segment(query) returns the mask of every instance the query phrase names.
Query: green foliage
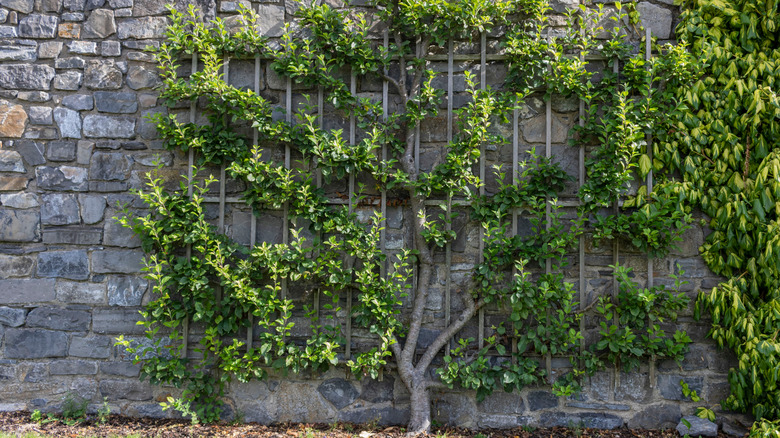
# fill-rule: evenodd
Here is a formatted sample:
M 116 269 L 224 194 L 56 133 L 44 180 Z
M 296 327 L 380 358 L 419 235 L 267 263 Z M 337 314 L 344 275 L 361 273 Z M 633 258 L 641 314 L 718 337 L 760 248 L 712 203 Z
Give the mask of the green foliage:
M 342 322 L 336 318 L 346 291 L 355 293 L 348 317 L 376 338 L 375 345 L 356 352 L 344 364 L 357 376 L 377 377 L 393 356 L 406 387 L 417 385 L 403 370 L 411 366 L 422 377 L 444 342 L 456 341 L 437 373 L 441 382 L 475 390 L 480 400 L 497 388 L 511 391 L 549 378 L 536 357 L 557 354 L 571 357 L 573 370 L 553 383 L 556 395 L 573 395 L 579 388 L 578 378 L 610 363 L 630 369 L 649 357 L 681 358 L 690 339 L 680 331 L 668 337 L 658 324 L 673 320 L 686 303 L 684 296 L 660 287 L 640 289 L 625 270 L 615 267 L 621 289 L 615 300 L 601 299 L 596 311 L 603 320 L 598 343 L 581 353 L 579 323 L 584 312 L 573 285 L 563 280 L 568 254 L 591 220 L 599 239 L 629 238 L 636 247 L 655 256 L 662 256 L 685 228 L 691 212 L 679 206 L 685 195 L 671 182 L 650 195 L 640 190 L 623 205 L 635 210 L 623 216 L 592 219 L 599 209 L 625 198 L 629 182 L 650 172 L 644 137 L 668 129 L 667 117 L 681 109 L 666 88 L 655 86 L 662 78 L 683 83 L 691 77 L 686 51 L 668 46 L 658 60 L 647 62 L 630 57 L 626 37 L 617 29 L 601 47 L 589 37 L 572 33 L 546 39 L 548 6 L 541 0 L 378 1 L 374 16 L 318 5 L 302 6 L 296 14 L 303 32 L 288 27 L 276 51 L 253 29 L 257 18 L 252 11 L 241 11 L 236 29 L 219 20 L 203 24 L 193 8 L 185 15 L 172 10 L 167 39 L 155 50 L 163 82 L 160 96 L 169 106 L 198 101 L 205 106 L 210 126 L 180 122 L 175 116 L 152 117 L 167 149 L 196 152 L 197 166 L 177 190 L 164 190 L 162 179 L 152 172 L 139 196 L 149 209 L 145 216 L 133 217 L 126 211 L 118 220 L 141 237 L 154 298 L 141 313 L 147 341 L 118 340 L 142 365 L 142 379 L 182 388 L 181 396 L 163 403 L 197 422 L 218 421 L 226 385 L 233 380 L 265 379 L 269 372 L 321 371 L 338 364 Z M 578 133 L 578 141 L 596 147 L 588 163 L 588 182 L 579 193 L 584 204 L 574 220 L 564 214 L 556 199 L 571 178 L 556 162 L 532 153 L 515 176 L 496 169 L 498 192 L 489 196 L 479 194 L 485 182 L 474 172 L 485 144 L 505 145 L 497 125 L 541 87 L 547 99 L 554 93 L 580 96 L 586 103 L 588 122 Z M 454 138 L 430 173 L 416 170 L 413 163 L 414 129 L 437 113 L 444 94 L 432 85 L 436 74 L 421 56 L 445 47 L 450 38 L 471 38 L 501 27 L 504 31 L 510 78 L 502 89 L 478 86 L 473 76 L 466 72 L 468 102 L 456 111 Z M 413 351 L 423 314 L 428 284 L 418 281 L 411 317 L 401 310 L 415 272 L 431 271 L 435 253 L 458 236 L 451 228 L 452 207 L 465 200 L 470 204 L 470 216 L 483 230 L 484 248 L 463 298 L 466 309 L 451 325 L 451 334 L 415 364 Z M 204 197 L 215 180 L 202 169 L 218 164 L 245 186 L 240 198 L 255 212 L 283 208 L 290 222 L 289 242 L 244 247 L 230 240 L 205 218 Z M 293 124 L 274 117 L 275 105 L 263 96 L 227 84 L 222 65 L 231 58 L 266 57 L 274 71 L 294 84 L 322 91 L 325 101 L 341 117 L 354 118 L 361 135 L 352 145 L 339 130 L 327 130 L 308 102 L 287 115 Z M 368 190 L 360 184 L 347 206 L 333 206 L 315 181 L 335 182 L 358 175 L 371 178 L 375 190 L 395 190 L 407 195 L 413 210 L 414 249 L 403 249 L 390 261 L 380 250 L 381 215 L 359 217 L 354 210 Z M 510 319 L 494 328 L 481 347 L 456 335 L 477 310 L 491 303 L 505 307 Z M 352 94 L 346 72 L 361 78 L 387 81 L 399 97 L 398 113 L 383 116 L 381 102 Z M 625 80 L 609 73 L 596 83 L 582 58 L 593 52 L 621 59 L 626 65 Z M 319 291 L 323 315 L 282 293 L 290 287 Z M 190 348 L 196 360 L 185 356 L 182 346 L 183 321 L 203 326 L 204 332 Z M 387 48 L 377 46 L 368 33 L 373 17 L 385 21 L 391 41 Z M 293 311 L 307 316 L 313 333 L 306 340 L 293 337 Z M 530 220 L 532 234 L 517 237 L 510 231 L 514 211 Z M 567 17 L 572 30 L 602 16 L 584 9 Z M 290 167 L 276 160 L 276 147 L 298 152 L 301 161 Z M 197 56 L 201 67 L 187 78 L 178 74 L 185 56 Z M 257 145 L 231 128 L 237 124 L 257 131 Z M 636 21 L 635 11 L 618 8 L 617 22 L 625 15 Z M 243 333 L 253 323 L 254 339 L 248 346 Z M 441 211 L 424 202 L 439 197 Z M 513 338 L 518 342 L 516 351 L 508 352 Z
M 755 422 L 751 428 L 749 433 L 748 438 L 780 438 L 780 420 L 768 421 L 770 420 L 762 419 Z
M 780 75 L 780 54 L 777 4 L 773 1 L 699 0 L 687 3 L 678 32 L 702 62 L 692 85 L 667 87 L 687 110 L 674 116 L 673 125 L 655 146 L 656 169 L 678 178 L 686 201 L 706 214 L 712 232 L 700 249 L 705 262 L 714 273 L 728 279 L 708 293 L 699 296 L 699 311 L 707 311 L 712 317 L 711 337 L 722 347 L 729 347 L 736 355 L 740 363 L 728 373 L 732 394 L 723 403 L 724 408 L 753 414 L 757 418 L 777 419 L 780 415 L 780 394 L 777 371 L 780 366 L 780 344 L 776 338 L 780 327 L 780 230 L 777 225 L 780 211 L 780 103 L 775 92 Z
M 690 389 L 689 385 L 683 380 L 680 380 L 681 391 L 684 397 L 690 399 L 694 402 L 698 402 L 702 399 L 698 396 L 697 391 Z

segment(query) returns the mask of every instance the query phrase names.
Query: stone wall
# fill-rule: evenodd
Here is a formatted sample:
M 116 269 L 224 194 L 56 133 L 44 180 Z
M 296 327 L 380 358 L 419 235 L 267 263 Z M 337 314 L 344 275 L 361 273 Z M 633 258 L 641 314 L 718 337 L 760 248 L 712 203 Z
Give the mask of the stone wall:
M 160 160 L 166 165 L 163 175 L 181 175 L 187 158 L 163 150 L 145 116 L 162 110 L 153 88 L 159 83 L 152 57 L 142 49 L 161 37 L 167 22 L 161 0 L 0 0 L 0 293 L 0 410 L 56 410 L 66 394 L 74 393 L 91 401 L 93 408 L 107 398 L 113 412 L 131 415 L 165 416 L 157 403 L 176 390 L 151 386 L 138 380 L 139 369 L 113 341 L 118 334 L 142 339 L 136 313 L 148 295 L 149 283 L 140 276 L 142 253 L 137 239 L 113 220 L 121 204 L 137 210 L 143 207 L 127 190 L 141 187 L 144 175 Z M 688 313 L 679 323 L 696 341 L 681 367 L 666 362 L 629 374 L 606 371 L 588 380 L 585 392 L 573 399 L 555 399 L 546 387 L 529 388 L 518 394 L 497 393 L 480 404 L 470 392 L 457 391 L 435 394 L 433 410 L 438 422 L 474 427 L 581 424 L 598 427 L 671 427 L 698 405 L 713 406 L 727 395 L 726 373 L 732 360 L 706 340 L 707 322 L 694 322 Z M 251 421 L 379 421 L 385 423 L 404 423 L 408 415 L 408 397 L 400 381 L 388 373 L 382 381 L 354 381 L 340 368 L 321 375 L 272 376 L 267 382 L 232 385 L 229 395 L 229 411 Z M 685 269 L 689 295 L 718 283 L 696 254 L 705 230 L 692 229 L 680 249 L 656 265 L 656 279 L 666 282 L 678 264 Z M 576 102 L 553 99 L 553 152 L 566 169 L 576 171 L 576 153 L 565 146 L 568 129 L 576 122 Z M 587 287 L 594 295 L 607 292 L 610 285 L 610 250 L 589 245 L 586 259 Z M 462 237 L 453 244 L 453 276 L 457 283 L 472 266 L 476 248 L 476 227 L 461 220 L 456 226 Z M 669 38 L 676 12 L 665 0 L 637 4 L 647 24 L 659 38 Z M 544 142 L 544 102 L 532 98 L 521 119 L 523 148 Z M 445 123 L 437 118 L 423 126 L 421 166 L 429 169 L 440 157 Z M 261 26 L 275 37 L 295 5 L 280 3 L 245 3 L 262 12 Z M 411 213 L 401 207 L 388 208 L 388 249 L 397 248 L 409 239 L 404 223 Z M 232 1 L 178 0 L 177 8 L 192 3 L 202 9 L 206 18 L 234 14 L 239 4 Z M 246 240 L 249 211 L 230 206 L 226 213 L 226 232 L 239 241 Z M 260 72 L 262 94 L 280 103 L 285 84 L 265 65 Z M 260 219 L 258 240 L 278 241 L 282 217 L 269 213 Z M 624 251 L 620 262 L 635 267 L 639 281 L 646 272 L 645 256 Z M 441 298 L 429 304 L 427 333 L 435 333 L 443 305 Z M 254 79 L 252 69 L 232 66 L 231 82 L 252 86 Z M 704 399 L 698 404 L 683 400 L 679 383 L 684 378 Z M 489 161 L 506 161 L 507 150 L 488 150 Z M 490 70 L 488 79 L 500 83 L 502 69 Z M 463 69 L 459 69 L 455 87 L 463 92 Z M 377 84 L 361 83 L 362 92 L 377 91 Z M 441 291 L 442 270 L 434 281 Z M 559 13 L 567 5 L 554 4 Z

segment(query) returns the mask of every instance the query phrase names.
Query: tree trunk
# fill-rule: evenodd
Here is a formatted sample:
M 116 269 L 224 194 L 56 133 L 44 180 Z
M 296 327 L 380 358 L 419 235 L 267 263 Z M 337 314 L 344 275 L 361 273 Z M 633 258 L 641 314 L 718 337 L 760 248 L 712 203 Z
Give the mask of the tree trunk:
M 420 384 L 410 388 L 410 421 L 408 427 L 408 435 L 414 436 L 430 432 L 431 424 L 431 411 L 429 390 L 425 384 Z

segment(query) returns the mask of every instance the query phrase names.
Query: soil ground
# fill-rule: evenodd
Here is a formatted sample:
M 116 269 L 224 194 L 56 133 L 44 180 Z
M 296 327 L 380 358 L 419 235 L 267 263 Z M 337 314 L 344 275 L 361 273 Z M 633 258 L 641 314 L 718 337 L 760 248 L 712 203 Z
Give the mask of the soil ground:
M 376 427 L 344 423 L 328 424 L 279 424 L 268 426 L 256 424 L 230 424 L 192 425 L 187 420 L 136 418 L 111 415 L 104 424 L 99 424 L 96 419 L 90 418 L 71 426 L 65 424 L 61 421 L 53 421 L 43 424 L 32 421 L 30 412 L 0 412 L 0 432 L 17 436 L 40 435 L 58 437 L 147 437 L 155 438 L 232 437 L 281 438 L 406 438 L 404 429 L 400 427 Z M 429 436 L 439 438 L 619 438 L 680 438 L 675 430 L 634 430 L 628 429 L 604 430 L 577 428 L 529 428 L 501 429 L 487 429 L 479 431 L 455 428 L 437 428 Z M 722 431 L 718 438 L 726 438 Z

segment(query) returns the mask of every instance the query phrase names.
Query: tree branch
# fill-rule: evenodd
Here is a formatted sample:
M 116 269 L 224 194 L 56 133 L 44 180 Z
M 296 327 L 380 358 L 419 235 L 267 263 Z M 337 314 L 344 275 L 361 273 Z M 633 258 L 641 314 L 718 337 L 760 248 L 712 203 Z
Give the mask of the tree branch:
M 415 368 L 424 371 L 429 367 L 436 355 L 445 345 L 452 338 L 466 325 L 481 307 L 485 304 L 484 299 L 480 299 L 476 302 L 471 298 L 468 292 L 464 295 L 467 296 L 466 303 L 466 307 L 459 317 L 441 332 L 433 342 L 428 347 Z

